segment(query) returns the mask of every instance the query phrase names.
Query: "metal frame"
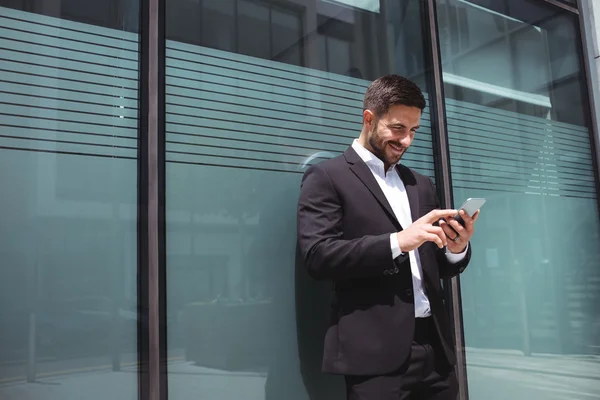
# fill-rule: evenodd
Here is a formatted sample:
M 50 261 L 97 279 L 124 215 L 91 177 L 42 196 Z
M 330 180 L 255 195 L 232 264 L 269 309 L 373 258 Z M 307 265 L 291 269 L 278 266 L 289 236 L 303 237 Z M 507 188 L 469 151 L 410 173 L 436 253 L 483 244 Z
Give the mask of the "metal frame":
M 579 14 L 578 7 L 572 6 L 557 0 L 539 0 L 553 5 L 563 9 L 570 12 L 577 14 Z
M 581 62 L 584 68 L 584 71 L 587 90 L 584 97 L 584 103 L 587 107 L 588 113 L 588 121 L 590 125 L 590 142 L 592 150 L 592 156 L 595 175 L 598 207 L 600 211 L 600 196 L 597 195 L 600 193 L 600 116 L 595 113 L 600 110 L 600 91 L 597 98 L 594 93 L 594 83 L 600 84 L 600 82 L 596 82 L 595 71 L 592 70 L 593 66 L 594 55 L 590 54 L 591 48 L 588 43 L 588 38 L 586 34 L 587 21 L 583 5 L 584 0 L 577 0 L 577 6 L 581 11 L 578 19 L 580 30 L 580 46 Z
M 452 207 L 454 203 L 452 188 L 451 168 L 448 138 L 442 65 L 439 41 L 436 0 L 427 0 L 425 7 L 425 18 L 428 28 L 430 51 L 428 56 L 432 71 L 428 75 L 432 76 L 431 91 L 434 96 L 430 103 L 433 145 L 435 164 L 436 187 L 443 207 Z M 445 295 L 446 305 L 450 312 L 456 355 L 456 376 L 459 383 L 459 400 L 468 400 L 468 386 L 462 310 L 462 302 L 459 275 L 449 280 L 444 280 Z
M 138 343 L 139 370 L 138 375 L 139 387 L 138 391 L 140 400 L 158 400 L 167 398 L 166 343 L 166 324 L 165 201 L 165 7 L 164 0 L 141 0 L 140 81 L 140 120 L 138 169 L 139 175 L 138 200 L 138 297 L 139 304 Z

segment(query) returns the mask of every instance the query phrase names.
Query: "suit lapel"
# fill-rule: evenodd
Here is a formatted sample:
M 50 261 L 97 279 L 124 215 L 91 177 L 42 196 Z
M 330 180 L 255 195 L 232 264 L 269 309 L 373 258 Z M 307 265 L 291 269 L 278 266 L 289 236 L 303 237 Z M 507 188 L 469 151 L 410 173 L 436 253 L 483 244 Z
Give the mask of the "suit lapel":
M 348 163 L 351 164 L 350 169 L 362 182 L 369 190 L 384 209 L 395 226 L 400 230 L 402 228 L 395 215 L 388 201 L 376 180 L 371 171 L 364 161 L 360 158 L 356 152 L 350 147 L 344 154 Z

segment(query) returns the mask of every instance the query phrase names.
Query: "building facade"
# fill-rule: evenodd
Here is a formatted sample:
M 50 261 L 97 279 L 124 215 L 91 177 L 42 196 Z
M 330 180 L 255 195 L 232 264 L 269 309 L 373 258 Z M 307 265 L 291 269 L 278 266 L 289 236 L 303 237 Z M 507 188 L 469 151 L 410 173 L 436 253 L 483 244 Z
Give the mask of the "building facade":
M 473 242 L 472 262 L 460 277 L 443 283 L 457 346 L 460 399 L 590 399 L 600 394 L 600 276 L 599 155 L 600 65 L 598 49 L 599 3 L 591 0 L 233 0 L 0 0 L 0 382 L 0 398 L 13 400 L 128 399 L 306 400 L 343 398 L 343 379 L 320 373 L 323 336 L 328 323 L 330 284 L 310 280 L 296 261 L 295 212 L 300 180 L 308 166 L 342 153 L 360 133 L 363 92 L 373 79 L 390 72 L 406 76 L 423 87 L 428 104 L 414 143 L 403 161 L 435 181 L 443 205 L 457 207 L 468 197 L 487 197 Z

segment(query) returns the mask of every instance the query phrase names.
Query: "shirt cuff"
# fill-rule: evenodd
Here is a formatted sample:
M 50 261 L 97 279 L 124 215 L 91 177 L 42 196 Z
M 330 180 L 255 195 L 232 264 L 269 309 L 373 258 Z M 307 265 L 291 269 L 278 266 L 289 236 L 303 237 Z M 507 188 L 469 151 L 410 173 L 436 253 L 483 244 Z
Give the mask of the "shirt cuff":
M 394 233 L 390 235 L 390 243 L 392 254 L 392 258 L 395 259 L 401 255 L 402 255 L 402 252 L 399 246 L 397 238 L 397 233 Z
M 452 253 L 446 248 L 446 256 L 449 262 L 453 264 L 455 264 L 461 262 L 466 256 L 467 252 L 469 248 L 469 244 L 468 243 L 464 251 L 460 253 L 456 254 Z

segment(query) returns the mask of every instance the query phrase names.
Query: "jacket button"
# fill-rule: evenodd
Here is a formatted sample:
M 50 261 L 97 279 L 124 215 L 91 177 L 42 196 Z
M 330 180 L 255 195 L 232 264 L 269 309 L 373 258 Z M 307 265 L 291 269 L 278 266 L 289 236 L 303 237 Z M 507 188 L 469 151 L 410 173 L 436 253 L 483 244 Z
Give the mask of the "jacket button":
M 385 275 L 389 275 L 389 270 L 384 270 L 383 273 Z
M 406 296 L 410 296 L 409 297 L 413 295 L 413 290 L 411 289 L 406 289 L 405 292 Z

